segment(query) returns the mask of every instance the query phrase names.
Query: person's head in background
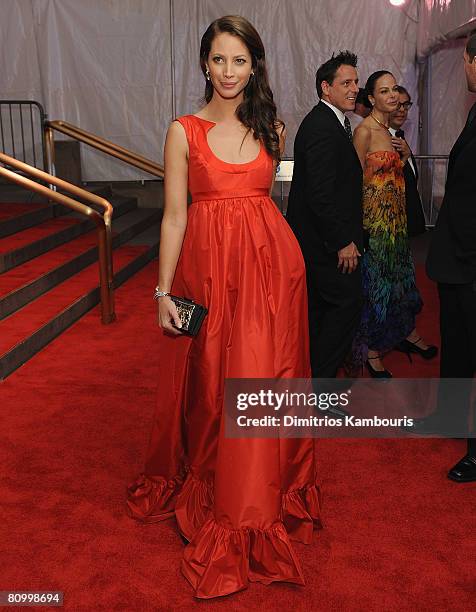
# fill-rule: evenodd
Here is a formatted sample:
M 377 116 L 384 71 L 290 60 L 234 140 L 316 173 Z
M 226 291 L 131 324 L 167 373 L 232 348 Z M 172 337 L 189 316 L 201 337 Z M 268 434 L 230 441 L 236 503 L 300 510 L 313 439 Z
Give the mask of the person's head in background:
M 406 121 L 408 117 L 408 113 L 413 103 L 412 103 L 410 95 L 404 86 L 399 85 L 397 89 L 399 96 L 399 105 L 396 110 L 391 113 L 389 119 L 389 124 L 393 129 L 397 130 L 401 129 L 403 125 Z
M 359 90 L 358 85 L 358 76 L 356 68 L 357 64 L 357 56 L 349 51 L 341 51 L 335 56 L 334 56 L 319 67 L 316 74 L 316 87 L 319 98 L 329 103 L 343 112 L 354 111 L 356 99 Z
M 476 31 L 474 31 L 468 38 L 463 56 L 464 62 L 464 66 L 467 82 L 468 90 L 473 93 L 476 93 Z
M 359 88 L 359 92 L 357 95 L 354 113 L 364 118 L 365 118 L 369 115 L 371 110 L 371 106 L 364 88 Z

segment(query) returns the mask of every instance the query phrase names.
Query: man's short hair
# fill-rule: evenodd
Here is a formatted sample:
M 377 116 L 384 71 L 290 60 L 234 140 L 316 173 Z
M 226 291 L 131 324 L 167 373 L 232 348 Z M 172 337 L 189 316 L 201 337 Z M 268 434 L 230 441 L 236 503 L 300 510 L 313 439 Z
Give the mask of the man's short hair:
M 476 31 L 473 31 L 470 35 L 467 41 L 466 46 L 466 51 L 469 57 L 470 62 L 472 62 L 476 55 Z
M 335 57 L 334 55 L 327 61 L 319 67 L 316 73 L 316 87 L 319 97 L 322 98 L 323 91 L 322 90 L 322 82 L 325 81 L 332 85 L 336 75 L 337 70 L 339 69 L 341 65 L 348 65 L 356 68 L 358 59 L 356 54 L 355 54 L 347 50 L 345 51 L 340 51 Z
M 410 101 L 411 101 L 411 97 L 409 92 L 408 91 L 404 86 L 398 85 L 397 88 L 399 94 L 404 94 L 408 96 L 409 100 Z

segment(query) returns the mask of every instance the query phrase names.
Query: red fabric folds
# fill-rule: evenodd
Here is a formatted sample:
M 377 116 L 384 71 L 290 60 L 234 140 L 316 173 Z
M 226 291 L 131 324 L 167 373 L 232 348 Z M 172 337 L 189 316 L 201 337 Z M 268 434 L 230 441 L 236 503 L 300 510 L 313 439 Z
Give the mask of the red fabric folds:
M 283 525 L 279 522 L 269 530 L 259 530 L 245 529 L 231 530 L 218 525 L 213 519 L 209 519 L 185 550 L 182 565 L 182 572 L 194 588 L 196 598 L 209 598 L 226 595 L 246 588 L 249 580 L 269 584 L 275 581 L 285 581 L 303 585 L 304 581 L 299 564 L 295 556 Z
M 180 531 L 187 540 L 191 541 L 194 536 L 209 517 L 213 515 L 213 486 L 209 483 L 200 480 L 190 473 L 185 482 L 181 492 L 177 499 L 175 514 Z
M 183 475 L 169 480 L 159 476 L 148 476 L 142 473 L 137 480 L 128 487 L 127 496 L 127 508 L 130 516 L 139 521 L 145 523 L 155 523 L 166 519 L 172 517 L 175 513 L 176 496 L 183 482 Z
M 128 509 L 132 517 L 145 523 L 159 522 L 175 515 L 180 531 L 191 542 L 185 549 L 181 570 L 194 589 L 196 598 L 211 598 L 225 595 L 245 589 L 249 582 L 260 582 L 264 584 L 280 581 L 304 584 L 301 568 L 289 540 L 311 543 L 313 530 L 321 527 L 320 512 L 320 489 L 316 484 L 282 494 L 282 522 L 276 522 L 270 529 L 231 529 L 218 524 L 213 515 L 214 494 L 212 484 L 199 479 L 191 472 L 184 481 L 183 474 L 169 480 L 142 475 L 128 490 Z
M 313 485 L 304 488 L 291 491 L 283 495 L 282 510 L 283 522 L 291 540 L 294 540 L 308 544 L 312 541 L 312 534 L 314 530 L 322 527 L 321 516 L 321 507 L 320 490 L 317 485 Z

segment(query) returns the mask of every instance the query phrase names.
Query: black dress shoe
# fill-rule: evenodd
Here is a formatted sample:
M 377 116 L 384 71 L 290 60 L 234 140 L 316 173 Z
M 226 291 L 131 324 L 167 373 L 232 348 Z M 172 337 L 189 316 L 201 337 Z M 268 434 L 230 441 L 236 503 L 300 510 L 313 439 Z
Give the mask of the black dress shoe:
M 406 339 L 399 343 L 395 348 L 397 350 L 406 354 L 410 362 L 412 362 L 411 353 L 415 353 L 418 354 L 427 360 L 434 358 L 438 353 L 438 348 L 432 344 L 425 349 L 423 349 L 416 344 L 422 339 L 420 337 L 415 341 L 410 341 Z
M 448 473 L 448 478 L 456 482 L 463 483 L 476 481 L 476 457 L 468 454 L 459 461 Z
M 413 426 L 407 425 L 402 425 L 401 429 L 407 432 L 421 435 L 430 434 L 441 434 L 443 430 L 443 426 L 440 420 L 435 418 L 434 415 L 430 415 L 430 416 L 422 418 L 413 418 Z
M 428 416 L 423 418 L 414 418 L 412 426 L 402 424 L 401 429 L 409 433 L 421 435 L 436 435 L 444 437 L 446 436 L 458 438 L 459 437 L 467 437 L 468 432 L 468 428 L 467 424 L 458 421 L 454 421 L 449 420 L 449 417 L 443 418 L 439 413 L 433 413 Z
M 350 414 L 349 412 L 341 408 L 331 406 L 327 409 L 326 410 L 322 410 L 322 412 L 335 416 L 342 418 L 345 418 L 351 415 Z
M 365 363 L 366 366 L 369 373 L 372 378 L 379 379 L 387 379 L 392 378 L 392 374 L 387 370 L 386 369 L 382 370 L 375 370 L 372 366 L 370 362 L 373 359 L 379 359 L 379 357 L 369 357 Z

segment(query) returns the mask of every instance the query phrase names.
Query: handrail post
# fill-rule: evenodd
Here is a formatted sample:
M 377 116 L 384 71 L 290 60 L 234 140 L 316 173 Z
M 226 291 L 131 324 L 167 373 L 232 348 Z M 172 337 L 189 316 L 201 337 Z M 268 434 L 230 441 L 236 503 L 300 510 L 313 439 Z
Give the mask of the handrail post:
M 112 265 L 112 252 L 108 245 L 108 234 L 111 234 L 110 229 L 106 225 L 102 224 L 98 226 L 98 245 L 99 265 L 101 308 L 101 319 L 103 324 L 109 324 L 115 320 L 114 299 Z
M 108 286 L 112 296 L 114 295 L 114 283 L 113 260 L 112 229 L 111 224 L 106 221 L 105 225 L 106 237 L 106 243 L 107 251 L 106 249 L 107 260 Z M 112 311 L 114 312 L 114 305 L 113 303 Z
M 53 129 L 45 122 L 44 136 L 45 140 L 45 150 L 46 172 L 52 176 L 56 176 L 55 163 L 55 153 L 54 136 Z M 56 191 L 56 185 L 48 185 L 52 190 Z

